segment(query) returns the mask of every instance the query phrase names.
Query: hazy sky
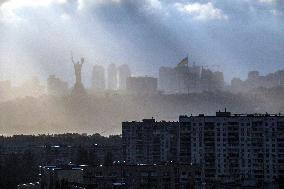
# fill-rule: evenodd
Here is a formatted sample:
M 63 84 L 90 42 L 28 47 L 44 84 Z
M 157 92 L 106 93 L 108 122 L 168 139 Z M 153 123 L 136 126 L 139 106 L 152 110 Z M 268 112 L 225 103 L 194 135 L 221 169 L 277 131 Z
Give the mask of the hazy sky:
M 89 83 L 92 65 L 97 64 L 107 65 L 111 63 L 121 64 L 128 63 L 135 74 L 157 75 L 160 66 L 174 66 L 189 53 L 190 61 L 202 65 L 219 64 L 224 72 L 227 79 L 236 76 L 245 77 L 248 70 L 260 70 L 262 74 L 284 68 L 284 0 L 201 0 L 197 1 L 177 0 L 52 0 L 0 0 L 0 64 L 2 78 L 10 78 L 14 81 L 18 82 L 32 75 L 37 75 L 44 79 L 50 74 L 54 74 L 69 81 L 73 81 L 73 68 L 69 58 L 72 50 L 76 59 L 83 55 L 86 59 L 86 64 L 84 68 L 84 83 Z

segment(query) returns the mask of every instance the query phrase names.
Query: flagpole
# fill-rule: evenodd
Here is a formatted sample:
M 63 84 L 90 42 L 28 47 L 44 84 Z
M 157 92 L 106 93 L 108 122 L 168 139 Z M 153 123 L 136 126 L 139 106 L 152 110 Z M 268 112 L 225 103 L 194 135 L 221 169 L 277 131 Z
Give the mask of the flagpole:
M 189 52 L 187 55 L 187 65 L 189 69 Z
M 189 54 L 187 54 L 187 74 L 189 74 Z M 189 96 L 189 84 L 187 80 L 187 92 Z

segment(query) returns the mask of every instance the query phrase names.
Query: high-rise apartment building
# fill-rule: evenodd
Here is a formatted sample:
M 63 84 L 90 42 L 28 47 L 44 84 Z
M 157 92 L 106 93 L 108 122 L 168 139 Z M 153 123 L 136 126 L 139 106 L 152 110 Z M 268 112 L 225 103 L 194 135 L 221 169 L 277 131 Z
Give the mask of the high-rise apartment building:
M 101 91 L 105 90 L 106 86 L 105 77 L 105 71 L 104 67 L 99 65 L 95 65 L 93 68 L 92 75 L 92 90 L 98 92 L 96 91 Z
M 159 71 L 159 90 L 160 90 L 166 93 L 192 93 L 206 91 L 216 91 L 223 90 L 225 85 L 223 73 L 218 71 L 215 72 L 209 69 L 207 69 L 194 65 L 190 66 L 178 66 L 174 68 L 166 67 L 161 67 Z
M 126 64 L 124 64 L 118 67 L 118 73 L 119 85 L 119 89 L 121 90 L 125 90 L 126 88 L 126 84 L 127 78 L 131 77 L 131 71 L 128 65 Z
M 232 180 L 253 179 L 257 181 L 261 181 L 272 182 L 284 176 L 284 116 L 280 115 L 262 114 L 233 114 L 226 112 L 217 112 L 215 116 L 206 116 L 202 114 L 198 116 L 180 116 L 179 122 L 157 122 L 153 119 L 147 120 L 143 120 L 143 122 L 122 122 L 123 149 L 124 159 L 128 164 L 139 163 L 154 163 L 172 161 L 176 161 L 182 163 L 190 163 L 198 165 L 202 168 L 205 178 L 211 179 Z
M 254 91 L 256 89 L 261 88 L 265 88 L 270 89 L 268 88 L 283 87 L 284 85 L 284 70 L 279 70 L 273 73 L 270 73 L 266 75 L 260 75 L 258 71 L 251 71 L 249 72 L 246 80 L 242 80 L 238 78 L 233 78 L 231 82 L 231 91 L 239 93 L 240 92 Z
M 166 122 L 164 121 L 160 122 L 156 122 L 155 119 L 145 119 L 141 122 L 123 122 L 122 125 L 123 147 L 123 155 L 126 162 L 130 164 L 151 164 L 163 162 L 167 162 L 172 161 L 177 162 L 178 152 L 178 132 L 179 122 Z
M 107 88 L 110 90 L 116 90 L 117 88 L 117 68 L 115 64 L 110 64 L 108 67 L 108 68 L 107 72 L 108 70 L 107 77 L 108 78 L 107 83 L 108 83 Z
M 53 95 L 60 96 L 68 94 L 68 83 L 64 81 L 63 81 L 59 78 L 58 78 L 54 75 L 50 75 L 48 79 L 47 80 L 47 91 L 49 95 Z

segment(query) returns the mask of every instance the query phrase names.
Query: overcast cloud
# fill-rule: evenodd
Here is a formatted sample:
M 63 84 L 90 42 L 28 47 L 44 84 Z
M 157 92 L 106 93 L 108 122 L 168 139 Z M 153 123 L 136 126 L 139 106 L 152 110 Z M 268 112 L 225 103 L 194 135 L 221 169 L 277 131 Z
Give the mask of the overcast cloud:
M 37 75 L 44 79 L 50 74 L 55 74 L 69 81 L 73 81 L 73 70 L 70 60 L 70 50 L 78 58 L 82 56 L 86 57 L 87 63 L 84 68 L 85 82 L 89 83 L 92 64 L 108 65 L 110 63 L 122 64 L 127 62 L 136 74 L 156 75 L 160 66 L 175 66 L 179 60 L 188 54 L 191 61 L 201 65 L 210 65 L 219 64 L 225 73 L 227 79 L 236 76 L 246 77 L 247 71 L 256 69 L 266 73 L 284 68 L 284 2 L 280 0 L 237 0 L 233 1 L 221 0 L 206 0 L 192 1 L 180 0 L 174 1 L 168 0 L 37 0 L 0 0 L 0 65 L 2 78 L 11 78 L 17 82 L 27 78 L 31 75 Z

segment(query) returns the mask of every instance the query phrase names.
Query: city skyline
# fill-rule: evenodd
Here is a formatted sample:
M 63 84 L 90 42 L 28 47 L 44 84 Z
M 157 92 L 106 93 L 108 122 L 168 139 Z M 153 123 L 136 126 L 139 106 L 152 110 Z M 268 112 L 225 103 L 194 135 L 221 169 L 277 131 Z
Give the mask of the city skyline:
M 188 59 L 186 65 L 182 66 L 178 65 L 182 62 L 177 63 L 173 66 L 163 66 L 158 69 L 159 71 L 158 75 L 153 76 L 148 74 L 142 75 L 133 74 L 132 70 L 128 64 L 116 65 L 118 64 L 111 64 L 104 66 L 100 64 L 96 64 L 92 65 L 92 70 L 85 71 L 84 66 L 81 71 L 82 77 L 83 79 L 85 75 L 90 75 L 90 78 L 85 79 L 81 81 L 84 86 L 90 89 L 96 88 L 94 92 L 100 92 L 109 89 L 108 85 L 109 79 L 114 80 L 108 76 L 115 77 L 114 85 L 116 86 L 111 90 L 126 90 L 126 81 L 128 77 L 151 77 L 156 78 L 161 81 L 166 79 L 167 74 L 174 75 L 175 70 L 179 70 L 183 72 L 185 79 L 187 75 L 194 74 L 190 77 L 201 77 L 197 75 L 202 74 L 202 71 L 208 72 L 208 71 L 217 76 L 223 83 L 224 87 L 240 87 L 236 85 L 247 85 L 246 88 L 249 88 L 248 84 L 244 84 L 249 80 L 252 80 L 253 83 L 252 88 L 257 88 L 262 86 L 259 82 L 267 82 L 263 87 L 271 88 L 271 87 L 279 85 L 280 87 L 283 83 L 284 75 L 284 69 L 279 69 L 274 72 L 269 72 L 266 74 L 261 74 L 259 70 L 247 70 L 246 74 L 243 78 L 237 77 L 233 75 L 231 80 L 224 80 L 224 72 L 220 71 L 220 65 L 200 65 L 195 63 L 197 62 L 191 63 Z M 27 79 L 23 80 L 19 83 L 13 83 L 11 80 L 7 79 L 0 80 L 4 83 L 9 82 L 10 87 L 18 87 L 30 81 L 34 80 L 48 90 L 49 80 L 50 78 L 54 78 L 59 82 L 64 82 L 67 86 L 71 86 L 76 83 L 76 78 L 74 74 L 71 74 L 73 79 L 68 82 L 68 78 L 51 73 L 45 78 L 41 78 L 37 75 L 30 75 Z M 159 82 L 158 89 L 165 92 L 164 85 Z M 115 66 L 114 73 L 110 73 L 114 70 L 108 70 L 109 66 Z M 270 80 L 277 80 L 277 76 L 279 81 L 274 81 L 274 84 L 269 84 Z M 227 90 L 229 89 L 222 88 L 222 90 Z M 251 74 L 254 74 L 254 77 L 252 78 Z M 183 68 L 187 70 L 182 71 Z
M 263 74 L 273 72 L 282 66 L 284 57 L 282 52 L 283 46 L 283 33 L 284 29 L 283 16 L 283 2 L 278 0 L 261 0 L 237 1 L 233 3 L 229 3 L 222 1 L 172 1 L 146 0 L 141 1 L 123 0 L 90 1 L 86 0 L 75 1 L 61 0 L 47 0 L 43 1 L 25 0 L 1 0 L 0 24 L 1 32 L 0 47 L 1 77 L 11 79 L 16 82 L 26 79 L 30 75 L 37 75 L 41 78 L 47 78 L 49 74 L 61 75 L 68 78 L 68 82 L 72 81 L 72 70 L 69 65 L 69 58 L 71 50 L 86 58 L 86 69 L 90 70 L 93 64 L 129 64 L 133 69 L 133 73 L 139 75 L 157 75 L 159 66 L 172 66 L 181 58 L 189 54 L 191 60 L 204 65 L 221 64 L 226 80 L 236 77 L 245 78 L 244 70 L 258 70 Z M 87 73 L 83 79 L 89 84 L 89 80 L 91 73 Z
M 284 4 L 284 0 L 83 0 L 0 0 L 0 188 L 7 189 L 158 189 L 246 189 L 255 188 L 284 189 Z

